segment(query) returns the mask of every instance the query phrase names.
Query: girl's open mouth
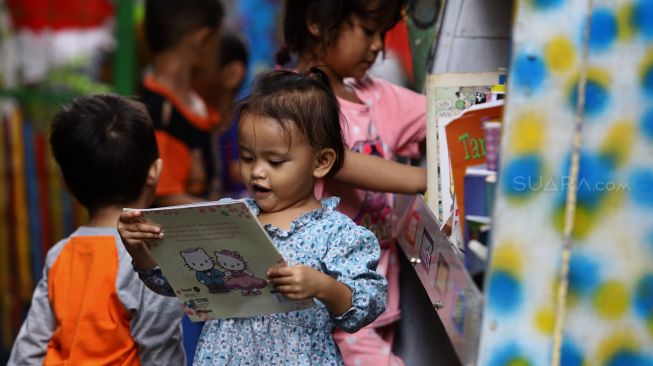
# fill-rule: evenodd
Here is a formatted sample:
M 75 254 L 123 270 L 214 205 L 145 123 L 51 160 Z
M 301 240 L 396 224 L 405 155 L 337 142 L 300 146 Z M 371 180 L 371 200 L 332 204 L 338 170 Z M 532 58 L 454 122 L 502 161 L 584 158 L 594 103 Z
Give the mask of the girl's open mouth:
M 271 189 L 255 184 L 252 187 L 254 191 L 254 192 L 259 193 L 267 193 L 271 191 Z

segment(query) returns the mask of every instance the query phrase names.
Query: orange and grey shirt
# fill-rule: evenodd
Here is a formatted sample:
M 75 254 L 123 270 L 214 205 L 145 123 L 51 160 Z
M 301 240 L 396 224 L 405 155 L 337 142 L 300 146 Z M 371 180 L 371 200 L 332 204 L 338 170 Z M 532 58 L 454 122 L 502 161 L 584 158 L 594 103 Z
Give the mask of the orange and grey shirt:
M 159 295 L 148 289 L 133 270 L 130 257 L 123 245 L 115 228 L 99 228 L 81 227 L 70 236 L 56 244 L 48 253 L 42 276 L 34 292 L 30 309 L 13 346 L 8 365 L 185 365 L 186 361 L 183 345 L 181 323 L 183 313 L 177 299 Z
M 202 115 L 181 102 L 172 91 L 168 90 L 165 86 L 158 84 L 151 74 L 147 74 L 143 80 L 141 99 L 148 109 L 156 131 L 156 137 L 160 156 L 163 161 L 163 167 L 156 194 L 162 196 L 186 193 L 206 198 L 211 192 L 214 178 L 216 178 L 216 158 L 217 142 L 212 141 L 211 131 L 220 123 L 219 115 L 196 96 L 197 100 L 206 110 L 206 115 Z

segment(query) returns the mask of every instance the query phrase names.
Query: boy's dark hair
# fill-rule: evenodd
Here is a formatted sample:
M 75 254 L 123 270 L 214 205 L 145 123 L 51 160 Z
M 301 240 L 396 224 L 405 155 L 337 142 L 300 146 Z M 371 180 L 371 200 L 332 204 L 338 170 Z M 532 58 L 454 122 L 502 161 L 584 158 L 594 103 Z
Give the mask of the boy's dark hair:
M 246 67 L 249 60 L 249 55 L 246 44 L 244 42 L 237 34 L 229 31 L 223 31 L 221 37 L 218 62 L 219 66 L 223 66 L 233 61 L 237 61 L 242 62 Z
M 145 35 L 148 46 L 152 53 L 158 53 L 174 47 L 179 43 L 181 39 L 191 32 L 195 31 L 203 27 L 217 28 L 219 25 L 223 16 L 223 10 L 222 6 L 218 0 L 147 0 L 145 7 Z
M 277 64 L 284 65 L 290 62 L 290 53 L 300 53 L 313 50 L 315 45 L 325 48 L 333 44 L 338 37 L 341 25 L 350 21 L 351 16 L 355 15 L 365 18 L 371 18 L 381 22 L 384 32 L 392 28 L 400 19 L 405 0 L 286 0 L 283 25 L 283 37 L 285 45 L 277 54 Z M 308 22 L 318 25 L 320 37 L 313 36 L 307 27 Z
M 65 106 L 55 115 L 51 127 L 50 142 L 53 154 L 60 168 L 67 185 L 79 202 L 91 212 L 107 206 L 131 203 L 141 195 L 152 163 L 158 158 L 158 150 L 152 123 L 145 107 L 139 103 L 117 95 L 107 94 L 97 94 L 77 98 L 69 105 Z
M 316 66 L 305 72 L 298 72 L 283 70 L 268 71 L 260 75 L 255 81 L 250 95 L 239 103 L 237 110 L 240 120 L 249 115 L 269 117 L 277 121 L 289 136 L 293 125 L 305 139 L 308 144 L 317 150 L 328 148 L 335 150 L 336 158 L 333 166 L 326 177 L 334 176 L 343 166 L 345 155 L 345 148 L 340 121 L 341 117 L 338 101 L 333 92 L 327 75 Z

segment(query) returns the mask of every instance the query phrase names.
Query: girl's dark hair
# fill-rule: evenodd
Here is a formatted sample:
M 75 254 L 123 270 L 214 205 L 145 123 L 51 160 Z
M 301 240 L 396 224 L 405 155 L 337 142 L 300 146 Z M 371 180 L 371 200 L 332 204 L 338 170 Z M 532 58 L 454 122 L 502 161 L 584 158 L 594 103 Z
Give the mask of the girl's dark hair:
M 277 54 L 277 64 L 284 65 L 289 62 L 291 53 L 302 53 L 308 51 L 313 51 L 316 45 L 325 48 L 333 44 L 336 40 L 342 24 L 349 21 L 352 15 L 375 19 L 380 22 L 384 30 L 389 30 L 399 21 L 405 0 L 286 0 L 284 12 L 283 37 L 285 44 Z M 307 23 L 315 23 L 319 29 L 319 37 L 313 36 L 308 28 Z
M 158 158 L 158 150 L 153 126 L 146 108 L 140 103 L 121 96 L 109 94 L 97 94 L 77 98 L 70 104 L 65 106 L 55 115 L 51 127 L 50 141 L 52 152 L 61 170 L 65 182 L 77 200 L 91 212 L 104 207 L 133 203 L 142 193 L 151 164 Z
M 316 66 L 305 72 L 298 72 L 283 70 L 276 70 L 263 73 L 255 81 L 250 95 L 238 104 L 237 109 L 240 121 L 247 116 L 269 117 L 277 121 L 288 136 L 290 136 L 291 128 L 295 127 L 300 134 L 305 138 L 307 143 L 317 150 L 328 148 L 334 149 L 336 156 L 335 163 L 326 177 L 334 176 L 343 166 L 345 155 L 345 145 L 343 139 L 341 125 L 341 116 L 337 99 L 332 90 L 328 77 L 325 72 Z

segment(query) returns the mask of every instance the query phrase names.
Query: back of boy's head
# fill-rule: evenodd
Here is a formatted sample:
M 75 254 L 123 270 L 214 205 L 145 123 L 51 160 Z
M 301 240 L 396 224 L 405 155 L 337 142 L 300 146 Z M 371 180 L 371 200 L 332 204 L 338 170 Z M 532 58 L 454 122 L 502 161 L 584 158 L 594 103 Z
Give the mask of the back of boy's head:
M 91 212 L 104 207 L 133 203 L 141 196 L 151 164 L 158 158 L 158 150 L 152 123 L 146 109 L 142 104 L 117 95 L 107 94 L 98 94 L 76 98 L 72 103 L 61 108 L 54 118 L 51 127 L 50 142 L 53 154 L 60 168 L 67 186 L 80 203 Z
M 148 46 L 151 52 L 155 54 L 175 47 L 182 39 L 190 33 L 205 27 L 213 29 L 218 27 L 221 21 L 223 14 L 223 8 L 218 0 L 146 0 L 145 11 L 145 35 Z
M 283 34 L 285 45 L 277 54 L 277 63 L 283 65 L 290 61 L 290 53 L 297 53 L 312 52 L 315 46 L 328 47 L 336 41 L 341 27 L 344 23 L 349 21 L 353 15 L 378 20 L 386 31 L 393 27 L 400 19 L 405 0 L 286 0 L 283 24 Z M 307 22 L 317 25 L 319 36 L 315 36 L 309 31 Z
M 247 66 L 249 59 L 249 54 L 245 42 L 235 33 L 228 31 L 223 31 L 221 35 L 218 63 L 220 67 L 224 66 L 232 62 L 237 61 L 242 63 Z
M 329 148 L 334 150 L 336 154 L 336 160 L 327 177 L 335 175 L 342 167 L 345 155 L 345 148 L 341 126 L 341 116 L 337 99 L 333 92 L 327 75 L 316 66 L 305 72 L 298 72 L 283 70 L 276 70 L 263 73 L 255 81 L 250 95 L 242 101 L 237 108 L 240 120 L 248 116 L 268 117 L 277 121 L 289 137 L 294 127 L 313 149 L 318 150 Z

